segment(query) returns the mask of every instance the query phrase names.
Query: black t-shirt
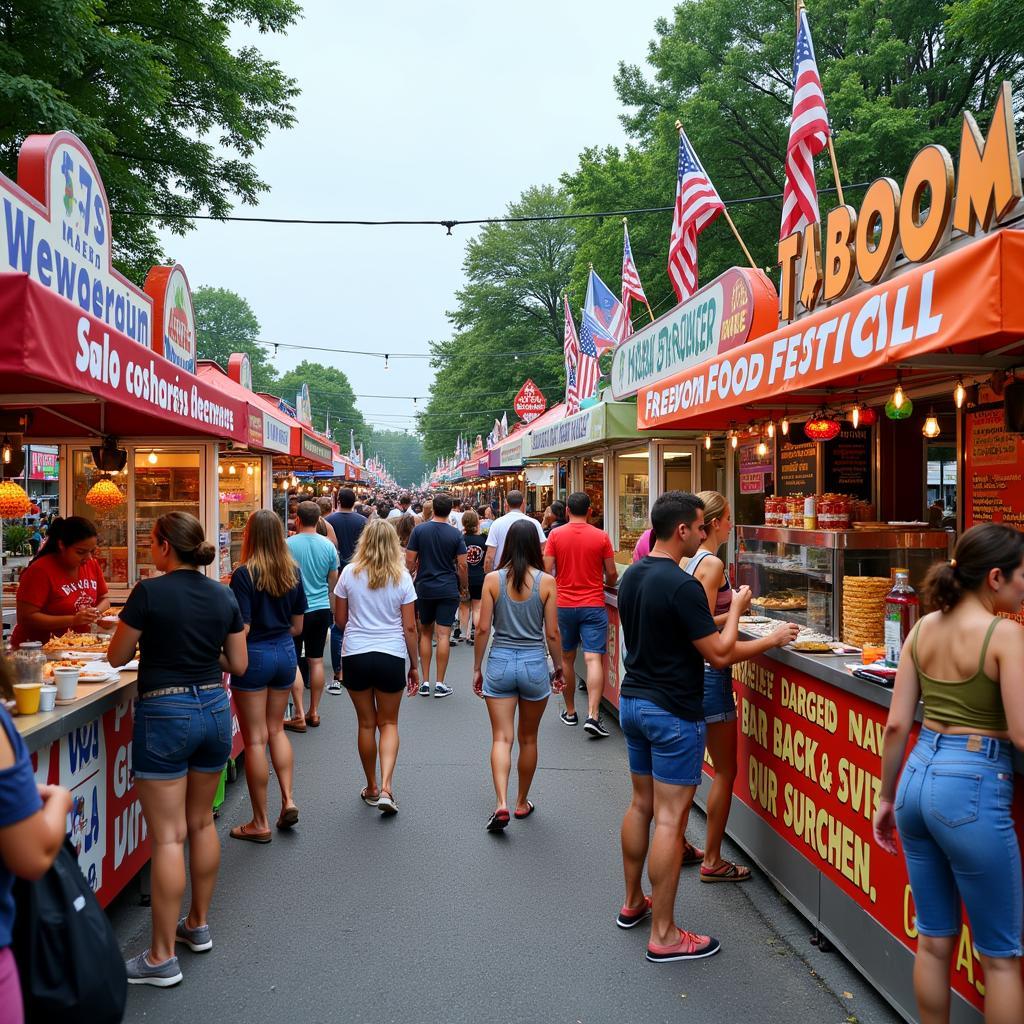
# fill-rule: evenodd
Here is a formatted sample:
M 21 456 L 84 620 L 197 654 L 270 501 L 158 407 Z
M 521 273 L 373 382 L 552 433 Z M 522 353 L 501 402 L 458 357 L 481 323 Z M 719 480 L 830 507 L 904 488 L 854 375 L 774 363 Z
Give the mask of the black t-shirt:
M 131 628 L 141 631 L 138 688 L 140 693 L 169 686 L 199 685 L 220 682 L 222 675 L 219 659 L 227 634 L 243 632 L 244 625 L 235 596 L 228 587 L 195 570 L 176 570 L 165 575 L 140 581 L 133 589 L 119 617 Z
M 485 576 L 484 567 L 484 562 L 486 551 L 486 536 L 479 534 L 467 534 L 463 537 L 467 552 L 468 582 L 475 585 L 482 584 Z
M 456 562 L 458 556 L 467 553 L 467 546 L 460 531 L 449 525 L 432 520 L 415 526 L 409 540 L 407 550 L 418 554 L 419 559 L 415 580 L 417 595 L 422 598 L 459 600 L 459 592 Z
M 620 691 L 623 696 L 644 698 L 684 720 L 697 721 L 703 720 L 704 658 L 692 643 L 717 631 L 703 586 L 671 559 L 647 556 L 626 569 L 618 589 L 617 603 L 625 647 L 625 674 Z
M 236 599 L 243 622 L 250 626 L 248 642 L 279 639 L 290 639 L 291 617 L 306 613 L 307 603 L 300 572 L 296 566 L 296 584 L 282 597 L 275 597 L 266 591 L 256 588 L 251 574 L 247 566 L 243 564 L 236 569 L 231 577 L 230 588 Z
M 346 566 L 352 557 L 360 535 L 367 522 L 366 518 L 353 511 L 344 512 L 340 511 L 324 517 L 334 530 L 338 541 L 339 557 L 339 571 Z

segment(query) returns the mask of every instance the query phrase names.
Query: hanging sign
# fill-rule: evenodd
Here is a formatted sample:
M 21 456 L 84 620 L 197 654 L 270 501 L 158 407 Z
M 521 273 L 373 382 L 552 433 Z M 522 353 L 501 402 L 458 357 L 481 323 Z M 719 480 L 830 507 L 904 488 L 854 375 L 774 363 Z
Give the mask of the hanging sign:
M 196 373 L 196 340 L 195 317 L 190 287 L 184 270 L 179 264 L 168 267 L 152 267 L 145 280 L 145 291 L 152 297 L 154 305 L 154 323 L 161 325 L 162 330 L 154 335 L 154 349 L 164 356 L 173 364 L 191 373 Z
M 523 384 L 515 398 L 513 405 L 515 413 L 524 422 L 529 423 L 541 415 L 546 407 L 546 397 L 529 377 Z
M 234 353 L 229 358 L 227 372 L 230 378 L 248 390 L 252 391 L 252 377 L 250 357 L 245 353 Z
M 83 143 L 73 133 L 62 131 L 52 135 L 29 135 L 18 154 L 18 184 L 0 174 L 0 271 L 22 273 L 72 303 L 98 321 L 146 347 L 152 347 L 154 315 L 152 299 L 113 268 L 111 257 L 111 219 L 105 188 L 93 158 Z

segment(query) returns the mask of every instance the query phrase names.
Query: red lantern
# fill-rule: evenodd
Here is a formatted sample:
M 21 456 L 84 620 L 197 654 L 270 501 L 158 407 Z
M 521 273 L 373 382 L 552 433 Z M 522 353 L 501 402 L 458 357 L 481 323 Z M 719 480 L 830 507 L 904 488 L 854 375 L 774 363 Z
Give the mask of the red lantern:
M 805 434 L 811 441 L 829 441 L 836 437 L 841 429 L 841 423 L 823 410 L 819 410 L 812 418 L 807 421 L 804 427 Z

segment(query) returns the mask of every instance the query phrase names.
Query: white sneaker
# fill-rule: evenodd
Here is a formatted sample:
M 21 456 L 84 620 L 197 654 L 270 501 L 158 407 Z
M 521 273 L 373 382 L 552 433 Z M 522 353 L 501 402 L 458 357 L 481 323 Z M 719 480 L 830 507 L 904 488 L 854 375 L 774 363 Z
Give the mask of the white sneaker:
M 427 697 L 431 695 L 431 686 L 429 681 L 425 681 L 421 683 L 418 692 L 419 696 Z
M 446 697 L 454 692 L 453 688 L 448 686 L 442 682 L 435 683 L 433 696 L 436 698 Z

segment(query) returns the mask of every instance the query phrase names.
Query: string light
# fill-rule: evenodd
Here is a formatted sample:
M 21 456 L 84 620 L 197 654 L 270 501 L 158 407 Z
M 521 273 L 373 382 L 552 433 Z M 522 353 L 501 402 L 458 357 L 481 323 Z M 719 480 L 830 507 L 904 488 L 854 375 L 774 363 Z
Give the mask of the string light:
M 767 435 L 769 439 L 774 439 L 775 435 L 775 425 L 773 420 L 769 420 L 767 426 Z
M 710 433 L 706 433 L 704 440 L 704 446 L 706 450 L 710 451 L 712 447 L 712 438 Z
M 962 409 L 966 396 L 966 390 L 962 378 L 958 378 L 954 390 L 954 400 L 957 409 Z

